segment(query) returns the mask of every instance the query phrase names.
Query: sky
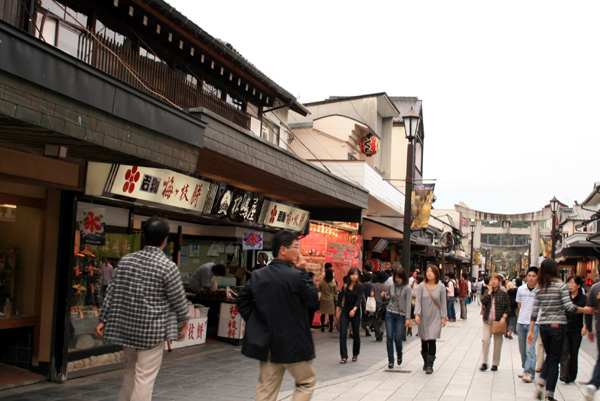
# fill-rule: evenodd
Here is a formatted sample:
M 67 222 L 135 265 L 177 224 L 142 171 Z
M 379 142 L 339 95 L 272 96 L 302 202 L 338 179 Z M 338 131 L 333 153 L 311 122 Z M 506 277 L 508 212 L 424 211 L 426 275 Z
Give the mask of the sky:
M 212 36 L 227 42 L 260 70 L 303 103 L 323 100 L 331 96 L 353 96 L 382 92 L 392 96 L 415 96 L 423 101 L 423 121 L 425 132 L 423 177 L 436 183 L 434 209 L 451 209 L 461 201 L 476 210 L 508 214 L 538 211 L 554 196 L 567 205 L 583 201 L 592 191 L 600 176 L 596 158 L 600 145 L 599 129 L 595 118 L 600 115 L 600 26 L 597 22 L 600 6 L 598 1 L 440 1 L 413 0 L 373 1 L 336 0 L 291 2 L 233 0 L 218 2 L 179 0 L 166 1 Z

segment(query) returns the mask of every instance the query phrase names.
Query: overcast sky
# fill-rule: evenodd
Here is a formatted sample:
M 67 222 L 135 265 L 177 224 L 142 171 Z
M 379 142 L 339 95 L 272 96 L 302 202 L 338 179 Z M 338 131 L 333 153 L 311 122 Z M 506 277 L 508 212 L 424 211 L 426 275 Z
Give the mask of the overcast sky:
M 293 2 L 271 1 L 212 1 L 166 0 L 211 35 L 228 42 L 260 70 L 304 103 L 321 100 L 331 96 L 352 96 L 381 92 L 394 96 L 416 96 L 423 101 L 425 135 L 424 178 L 436 180 L 436 209 L 452 208 L 461 201 L 474 209 L 497 213 L 515 213 L 539 210 L 554 196 L 568 205 L 586 198 L 600 178 L 597 156 L 600 150 L 600 138 L 597 120 L 600 115 L 600 2 L 596 1 L 430 1 L 338 1 L 330 0 Z

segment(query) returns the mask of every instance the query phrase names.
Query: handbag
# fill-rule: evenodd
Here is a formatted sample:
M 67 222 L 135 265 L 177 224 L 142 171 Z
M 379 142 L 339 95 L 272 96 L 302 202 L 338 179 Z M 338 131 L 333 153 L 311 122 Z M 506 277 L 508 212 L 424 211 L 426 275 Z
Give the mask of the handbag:
M 492 321 L 491 334 L 506 334 L 507 330 L 507 326 L 506 321 Z
M 368 297 L 367 297 L 365 310 L 369 313 L 374 313 L 376 310 L 376 302 L 375 297 L 371 296 L 370 296 Z

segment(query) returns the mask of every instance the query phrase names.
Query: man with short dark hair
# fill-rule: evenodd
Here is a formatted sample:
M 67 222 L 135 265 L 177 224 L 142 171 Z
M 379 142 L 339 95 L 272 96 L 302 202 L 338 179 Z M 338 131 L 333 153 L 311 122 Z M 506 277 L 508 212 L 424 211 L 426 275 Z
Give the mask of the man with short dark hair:
M 125 354 L 126 364 L 120 400 L 151 401 L 154 383 L 161 365 L 164 349 L 164 342 L 182 337 L 187 330 L 189 317 L 187 303 L 179 269 L 176 264 L 167 257 L 162 250 L 166 245 L 169 233 L 169 225 L 166 220 L 158 217 L 152 217 L 142 224 L 145 240 L 145 246 L 142 250 L 122 257 L 115 274 L 107 290 L 107 294 L 99 316 L 100 323 L 95 327 L 95 335 L 114 344 L 122 345 Z
M 189 286 L 193 291 L 197 292 L 203 289 L 209 289 L 214 276 L 224 276 L 226 273 L 226 267 L 222 264 L 217 264 L 210 262 L 199 266 L 189 279 Z
M 532 265 L 527 271 L 526 275 L 527 283 L 520 286 L 517 290 L 516 298 L 517 306 L 517 332 L 523 372 L 518 375 L 524 382 L 529 383 L 533 382 L 535 377 L 536 349 L 536 345 L 539 327 L 537 323 L 534 327 L 534 344 L 527 344 L 526 339 L 529 329 L 531 318 L 533 303 L 537 287 L 537 282 L 539 269 Z M 538 314 L 538 311 L 533 312 Z
M 305 269 L 305 263 L 299 252 L 298 237 L 289 231 L 280 231 L 272 238 L 272 249 L 274 260 L 267 266 L 253 272 L 250 279 L 236 300 L 239 311 L 246 322 L 246 330 L 242 344 L 242 352 L 245 356 L 260 360 L 260 372 L 256 392 L 255 401 L 276 400 L 286 369 L 295 378 L 296 386 L 293 400 L 310 400 L 316 384 L 316 378 L 313 367 L 315 355 L 314 345 L 307 316 L 307 309 L 318 309 L 318 291 Z

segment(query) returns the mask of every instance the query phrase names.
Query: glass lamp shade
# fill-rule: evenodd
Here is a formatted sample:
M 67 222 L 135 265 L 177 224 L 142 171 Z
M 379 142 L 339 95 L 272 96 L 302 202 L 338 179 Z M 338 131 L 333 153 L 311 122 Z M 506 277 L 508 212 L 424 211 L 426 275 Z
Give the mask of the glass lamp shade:
M 558 208 L 559 201 L 555 198 L 557 197 L 553 197 L 551 201 L 550 199 L 550 206 L 552 213 L 556 213 Z
M 411 111 L 406 114 L 402 116 L 404 122 L 405 132 L 406 137 L 409 141 L 413 140 L 416 136 L 420 119 L 420 117 L 411 107 Z
M 472 234 L 474 234 L 476 226 L 473 224 L 474 225 L 470 225 L 470 230 Z

